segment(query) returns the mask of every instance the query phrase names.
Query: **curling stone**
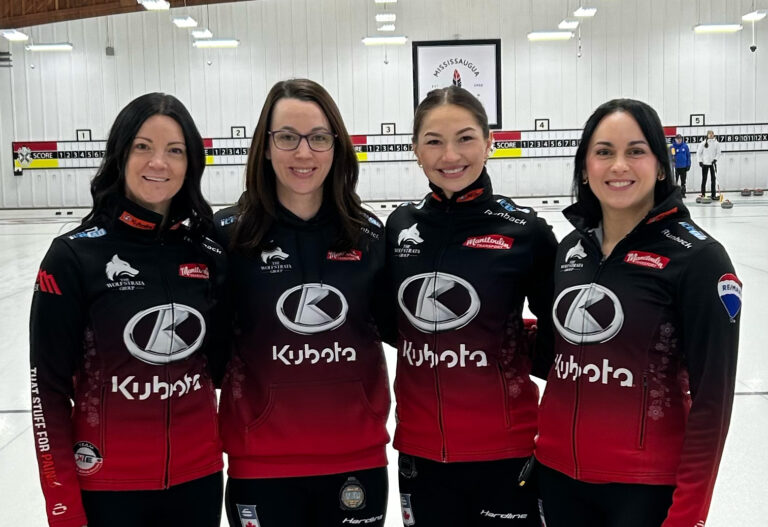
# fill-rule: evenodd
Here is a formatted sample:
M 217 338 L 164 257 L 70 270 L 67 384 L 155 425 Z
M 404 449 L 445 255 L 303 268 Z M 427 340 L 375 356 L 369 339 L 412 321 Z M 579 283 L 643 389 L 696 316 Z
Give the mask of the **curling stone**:
M 696 203 L 701 203 L 702 201 L 702 196 L 697 196 L 695 199 Z
M 733 204 L 730 200 L 726 199 L 721 203 L 721 207 L 724 209 L 729 209 L 733 208 Z
M 764 192 L 764 190 L 762 189 L 754 189 L 751 193 L 755 196 L 763 196 Z
M 752 191 L 750 189 L 746 189 L 746 188 L 741 191 L 741 196 L 750 196 L 752 195 Z
M 704 196 L 703 198 L 702 196 L 700 203 L 705 204 L 710 204 L 712 203 L 712 199 L 710 197 L 706 196 Z

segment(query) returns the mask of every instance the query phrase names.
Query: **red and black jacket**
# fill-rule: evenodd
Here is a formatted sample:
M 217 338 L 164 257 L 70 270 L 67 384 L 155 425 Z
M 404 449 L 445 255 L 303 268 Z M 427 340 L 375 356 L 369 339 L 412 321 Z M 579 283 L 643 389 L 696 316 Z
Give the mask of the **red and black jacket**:
M 87 523 L 81 501 L 80 490 L 145 490 L 162 489 L 220 471 L 223 465 L 217 428 L 215 390 L 203 351 L 216 353 L 211 344 L 218 292 L 223 289 L 224 257 L 222 248 L 209 239 L 189 231 L 184 224 L 174 223 L 170 229 L 160 228 L 161 216 L 123 199 L 114 217 L 79 228 L 55 239 L 43 260 L 35 286 L 30 319 L 30 349 L 33 431 L 41 481 L 50 526 L 80 526 Z
M 281 206 L 260 250 L 249 254 L 234 249 L 230 254 L 230 276 L 234 331 L 234 350 L 222 386 L 220 416 L 223 445 L 228 455 L 228 474 L 235 478 L 272 478 L 323 475 L 386 466 L 386 422 L 390 403 L 386 366 L 376 322 L 377 298 L 384 261 L 383 227 L 375 217 L 363 228 L 358 245 L 349 251 L 334 250 L 340 231 L 334 214 L 325 203 L 316 216 L 305 222 Z M 223 239 L 227 239 L 239 216 L 236 206 L 216 213 L 214 219 Z
M 444 462 L 489 460 L 528 456 L 533 452 L 537 417 L 538 389 L 530 378 L 533 354 L 538 375 L 545 376 L 551 360 L 551 274 L 556 242 L 550 227 L 530 209 L 519 207 L 506 197 L 493 195 L 489 176 L 484 172 L 476 182 L 449 199 L 437 188 L 419 204 L 404 205 L 394 211 L 387 220 L 387 262 L 392 291 L 397 297 L 397 374 L 395 382 L 397 426 L 394 446 L 401 452 Z M 529 348 L 522 317 L 525 299 L 540 322 L 535 355 Z
M 578 202 L 563 212 L 577 228 L 560 243 L 556 264 L 553 318 L 556 327 L 555 360 L 541 404 L 536 456 L 544 464 L 580 481 L 632 483 L 677 486 L 664 527 L 692 527 L 705 522 L 729 423 L 734 389 L 742 287 L 722 246 L 693 222 L 676 192 L 652 210 L 604 259 L 594 222 L 589 223 Z

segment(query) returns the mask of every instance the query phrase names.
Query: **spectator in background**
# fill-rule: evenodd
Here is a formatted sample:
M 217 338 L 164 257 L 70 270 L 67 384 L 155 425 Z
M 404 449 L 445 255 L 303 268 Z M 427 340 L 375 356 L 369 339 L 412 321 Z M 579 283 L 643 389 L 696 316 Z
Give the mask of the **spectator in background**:
M 699 165 L 702 169 L 701 197 L 706 196 L 706 185 L 709 172 L 711 175 L 711 182 L 710 186 L 711 194 L 711 198 L 713 201 L 717 199 L 716 186 L 716 182 L 717 160 L 721 153 L 720 145 L 713 131 L 709 130 L 704 141 L 699 144 L 697 151 L 697 156 Z
M 689 146 L 685 141 L 681 134 L 677 134 L 671 147 L 671 152 L 675 170 L 675 183 L 681 185 L 681 193 L 684 198 L 686 194 L 686 183 L 687 173 L 691 165 L 691 159 Z

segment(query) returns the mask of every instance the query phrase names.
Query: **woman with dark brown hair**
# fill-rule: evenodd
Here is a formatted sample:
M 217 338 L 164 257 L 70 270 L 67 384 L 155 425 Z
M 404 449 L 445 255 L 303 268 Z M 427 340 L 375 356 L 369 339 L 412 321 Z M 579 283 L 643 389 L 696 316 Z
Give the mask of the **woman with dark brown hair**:
M 253 138 L 246 171 L 246 189 L 236 206 L 219 212 L 214 220 L 230 250 L 232 260 L 231 293 L 234 323 L 234 349 L 222 390 L 220 418 L 222 436 L 229 461 L 226 507 L 230 525 L 291 526 L 337 526 L 345 523 L 383 526 L 388 492 L 385 446 L 389 438 L 385 427 L 389 406 L 387 376 L 377 323 L 376 289 L 383 281 L 384 243 L 382 226 L 376 218 L 365 212 L 355 191 L 358 175 L 357 156 L 335 102 L 319 84 L 304 78 L 278 82 L 267 95 Z

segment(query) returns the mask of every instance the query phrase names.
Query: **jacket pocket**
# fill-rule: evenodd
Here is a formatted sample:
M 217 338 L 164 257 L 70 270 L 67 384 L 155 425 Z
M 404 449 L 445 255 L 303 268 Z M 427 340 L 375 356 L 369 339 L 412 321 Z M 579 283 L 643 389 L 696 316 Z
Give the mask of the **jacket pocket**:
M 248 455 L 265 456 L 324 456 L 343 455 L 385 444 L 388 440 L 385 423 L 388 406 L 380 409 L 372 407 L 360 380 L 314 383 L 300 383 L 288 385 L 274 385 L 270 387 L 268 401 L 262 414 L 246 426 L 246 447 Z
M 647 377 L 644 373 L 642 380 L 643 381 L 641 403 L 639 419 L 639 425 L 637 443 L 637 448 L 641 450 L 645 448 L 645 440 L 648 406 L 647 408 L 648 400 L 648 382 Z
M 509 389 L 502 365 L 498 364 L 497 366 L 501 385 L 502 395 L 502 399 L 504 415 L 504 423 L 506 428 L 510 428 L 512 424 L 510 416 Z

